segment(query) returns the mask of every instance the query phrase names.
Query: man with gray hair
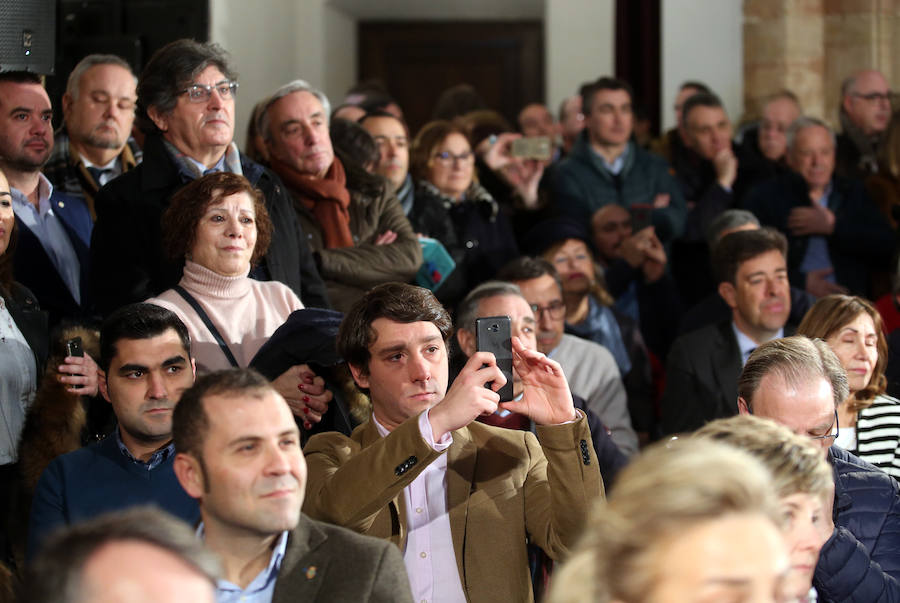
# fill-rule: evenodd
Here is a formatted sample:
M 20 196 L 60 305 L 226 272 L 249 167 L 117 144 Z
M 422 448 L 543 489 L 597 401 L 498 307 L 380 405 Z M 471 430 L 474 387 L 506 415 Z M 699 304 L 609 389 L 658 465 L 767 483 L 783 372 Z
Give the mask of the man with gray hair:
M 763 225 L 775 227 L 787 235 L 789 244 L 789 271 L 791 281 L 817 297 L 833 293 L 847 293 L 868 297 L 870 269 L 886 268 L 894 250 L 895 236 L 867 193 L 861 181 L 843 179 L 834 175 L 835 159 L 835 137 L 829 126 L 814 118 L 800 117 L 792 124 L 787 133 L 787 164 L 792 170 L 757 187 L 746 196 L 743 206 L 755 214 Z
M 131 135 L 135 112 L 137 79 L 126 61 L 116 55 L 104 54 L 90 54 L 80 61 L 69 75 L 66 91 L 62 98 L 64 125 L 55 135 L 53 152 L 43 171 L 55 188 L 71 196 L 84 198 L 94 217 L 94 198 L 101 187 L 117 176 L 135 167 L 141 160 L 142 152 Z
M 839 114 L 842 132 L 837 141 L 837 173 L 844 177 L 862 178 L 878 171 L 877 153 L 884 140 L 892 112 L 892 93 L 885 77 L 880 71 L 868 69 L 856 72 L 845 79 L 841 88 L 841 104 Z
M 900 600 L 900 486 L 891 476 L 833 444 L 839 432 L 837 407 L 849 396 L 847 377 L 837 357 L 824 341 L 795 336 L 763 343 L 751 354 L 738 381 L 738 405 L 740 412 L 774 420 L 821 446 L 834 470 L 834 492 L 832 516 L 823 526 L 831 533 L 821 550 L 813 581 L 820 600 L 833 601 L 876 602 Z
M 181 38 L 165 46 L 152 55 L 138 82 L 137 118 L 139 127 L 146 133 L 143 163 L 102 187 L 96 198 L 97 221 L 91 244 L 93 287 L 98 308 L 104 315 L 125 304 L 144 300 L 176 285 L 183 273 L 182 263 L 166 259 L 162 250 L 161 217 L 173 194 L 188 182 L 208 173 L 223 171 L 243 175 L 252 185 L 262 191 L 273 228 L 270 248 L 249 276 L 261 280 L 277 280 L 289 286 L 308 307 L 329 307 L 327 296 L 307 244 L 307 237 L 300 225 L 283 184 L 272 173 L 240 153 L 233 140 L 235 100 L 238 84 L 227 54 L 220 46 Z
M 330 103 L 325 95 L 303 80 L 296 80 L 277 89 L 261 109 L 259 129 L 268 150 L 271 167 L 286 184 L 293 198 L 298 218 L 309 235 L 309 244 L 328 289 L 329 296 L 336 309 L 346 312 L 369 288 L 385 282 L 411 280 L 423 261 L 420 245 L 399 201 L 384 180 L 371 174 L 350 158 L 334 151 L 329 132 Z
M 19 602 L 24 603 L 76 603 L 84 601 L 99 603 L 113 603 L 125 601 L 166 601 L 170 603 L 213 603 L 216 580 L 221 571 L 217 558 L 205 549 L 188 525 L 153 507 L 138 507 L 126 511 L 109 513 L 65 529 L 54 537 L 43 552 L 28 566 Z

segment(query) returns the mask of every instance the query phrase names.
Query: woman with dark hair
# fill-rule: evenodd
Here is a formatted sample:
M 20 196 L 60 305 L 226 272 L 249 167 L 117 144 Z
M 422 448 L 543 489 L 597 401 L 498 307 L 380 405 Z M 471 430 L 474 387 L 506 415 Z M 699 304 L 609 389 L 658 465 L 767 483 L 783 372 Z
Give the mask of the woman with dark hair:
M 416 232 L 439 240 L 448 251 L 456 264 L 456 268 L 445 283 L 435 292 L 444 304 L 453 304 L 474 287 L 492 277 L 504 264 L 518 256 L 518 248 L 508 218 L 501 212 L 498 204 L 478 182 L 474 167 L 475 157 L 465 131 L 460 126 L 448 121 L 433 121 L 423 127 L 414 140 L 410 160 L 410 171 L 417 184 L 415 196 L 416 202 L 408 218 Z
M 275 330 L 295 311 L 305 306 L 289 287 L 277 281 L 260 281 L 250 278 L 251 267 L 266 253 L 271 237 L 272 227 L 261 192 L 240 175 L 220 171 L 197 179 L 177 192 L 163 216 L 163 244 L 171 259 L 184 259 L 184 274 L 177 286 L 147 301 L 172 310 L 188 327 L 198 371 L 204 372 L 239 366 L 246 367 Z M 324 389 L 322 381 L 305 364 L 290 368 L 272 382 L 297 415 L 303 417 L 307 428 L 320 419 L 331 397 Z
M 835 353 L 847 374 L 851 395 L 837 408 L 838 435 L 836 444 L 875 465 L 896 478 L 900 478 L 900 401 L 884 393 L 887 381 L 884 375 L 888 350 L 880 315 L 868 301 L 859 297 L 844 295 L 829 295 L 818 300 L 804 317 L 796 334 L 825 340 Z

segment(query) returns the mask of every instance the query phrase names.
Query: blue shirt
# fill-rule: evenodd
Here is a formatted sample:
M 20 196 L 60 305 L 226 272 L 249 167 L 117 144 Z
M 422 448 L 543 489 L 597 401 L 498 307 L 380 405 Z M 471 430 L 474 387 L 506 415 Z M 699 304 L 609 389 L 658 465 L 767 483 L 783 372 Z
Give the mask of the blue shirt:
M 15 215 L 38 239 L 65 284 L 77 303 L 81 304 L 80 291 L 80 262 L 68 234 L 59 217 L 54 213 L 50 201 L 53 189 L 52 185 L 44 175 L 40 173 L 38 188 L 39 203 L 37 208 L 30 202 L 24 193 L 13 187 L 10 188 Z
M 594 151 L 600 159 L 603 165 L 614 175 L 618 175 L 624 167 L 624 164 L 629 152 L 629 145 L 626 146 L 622 153 L 615 159 L 611 162 L 608 162 L 604 156 Z
M 732 328 L 736 338 L 741 355 L 741 360 L 742 366 L 746 363 L 750 355 L 762 342 L 758 344 L 755 342 L 748 336 L 738 329 L 736 323 L 732 320 Z M 784 336 L 782 327 L 772 339 L 782 338 Z
M 277 580 L 285 553 L 289 531 L 283 531 L 276 541 L 267 567 L 260 572 L 247 587 L 243 590 L 238 586 L 224 579 L 218 579 L 216 589 L 216 603 L 270 603 L 273 597 L 275 584 Z M 204 526 L 202 522 L 197 529 L 197 535 L 200 539 L 204 539 Z
M 154 452 L 151 456 L 150 460 L 146 462 L 140 460 L 134 457 L 122 440 L 118 426 L 114 432 L 115 436 L 115 440 L 120 452 L 128 459 L 134 463 L 144 466 L 150 472 L 167 460 L 175 452 L 174 441 L 170 441 L 168 445 Z
M 807 273 L 814 270 L 833 268 L 829 253 L 826 238 L 820 235 L 808 236 L 808 243 L 806 251 L 799 268 L 800 272 Z M 819 206 L 827 208 L 830 195 L 833 189 L 830 182 L 822 196 L 816 202 Z M 824 278 L 828 281 L 834 283 L 835 279 L 834 274 L 830 273 Z

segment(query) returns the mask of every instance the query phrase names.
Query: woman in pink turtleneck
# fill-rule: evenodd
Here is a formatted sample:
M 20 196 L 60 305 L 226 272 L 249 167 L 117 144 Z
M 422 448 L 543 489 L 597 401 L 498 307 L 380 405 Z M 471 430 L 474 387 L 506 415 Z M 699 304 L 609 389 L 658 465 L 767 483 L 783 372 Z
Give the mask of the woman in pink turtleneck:
M 163 217 L 164 247 L 172 258 L 185 258 L 183 276 L 178 286 L 146 301 L 171 309 L 187 325 L 192 341 L 192 353 L 200 372 L 247 366 L 260 348 L 293 311 L 304 307 L 301 301 L 290 288 L 278 281 L 259 281 L 249 277 L 251 265 L 264 256 L 270 242 L 272 227 L 262 196 L 243 176 L 229 173 L 214 173 L 195 180 L 174 195 Z M 273 383 L 308 428 L 320 419 L 332 394 L 324 388 L 324 382 L 305 365 L 291 367 Z M 184 295 L 185 293 L 201 307 L 224 341 L 230 357 L 218 343 L 212 331 Z

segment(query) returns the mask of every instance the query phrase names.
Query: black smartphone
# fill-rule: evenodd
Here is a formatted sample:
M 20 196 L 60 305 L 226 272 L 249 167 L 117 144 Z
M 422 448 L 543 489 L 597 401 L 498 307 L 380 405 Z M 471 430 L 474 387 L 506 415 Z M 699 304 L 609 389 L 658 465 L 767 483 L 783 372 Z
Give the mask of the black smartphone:
M 67 356 L 74 357 L 83 357 L 84 355 L 82 344 L 82 340 L 80 336 L 69 339 L 66 342 L 66 348 Z
M 476 346 L 478 351 L 485 351 L 494 354 L 497 365 L 506 378 L 506 384 L 498 391 L 501 402 L 513 400 L 512 352 L 511 343 L 511 321 L 509 316 L 496 316 L 492 317 L 476 318 Z M 487 387 L 491 386 L 492 382 L 488 382 Z
M 652 225 L 652 218 L 653 206 L 649 204 L 633 204 L 629 209 L 632 221 L 632 230 L 634 234 Z

